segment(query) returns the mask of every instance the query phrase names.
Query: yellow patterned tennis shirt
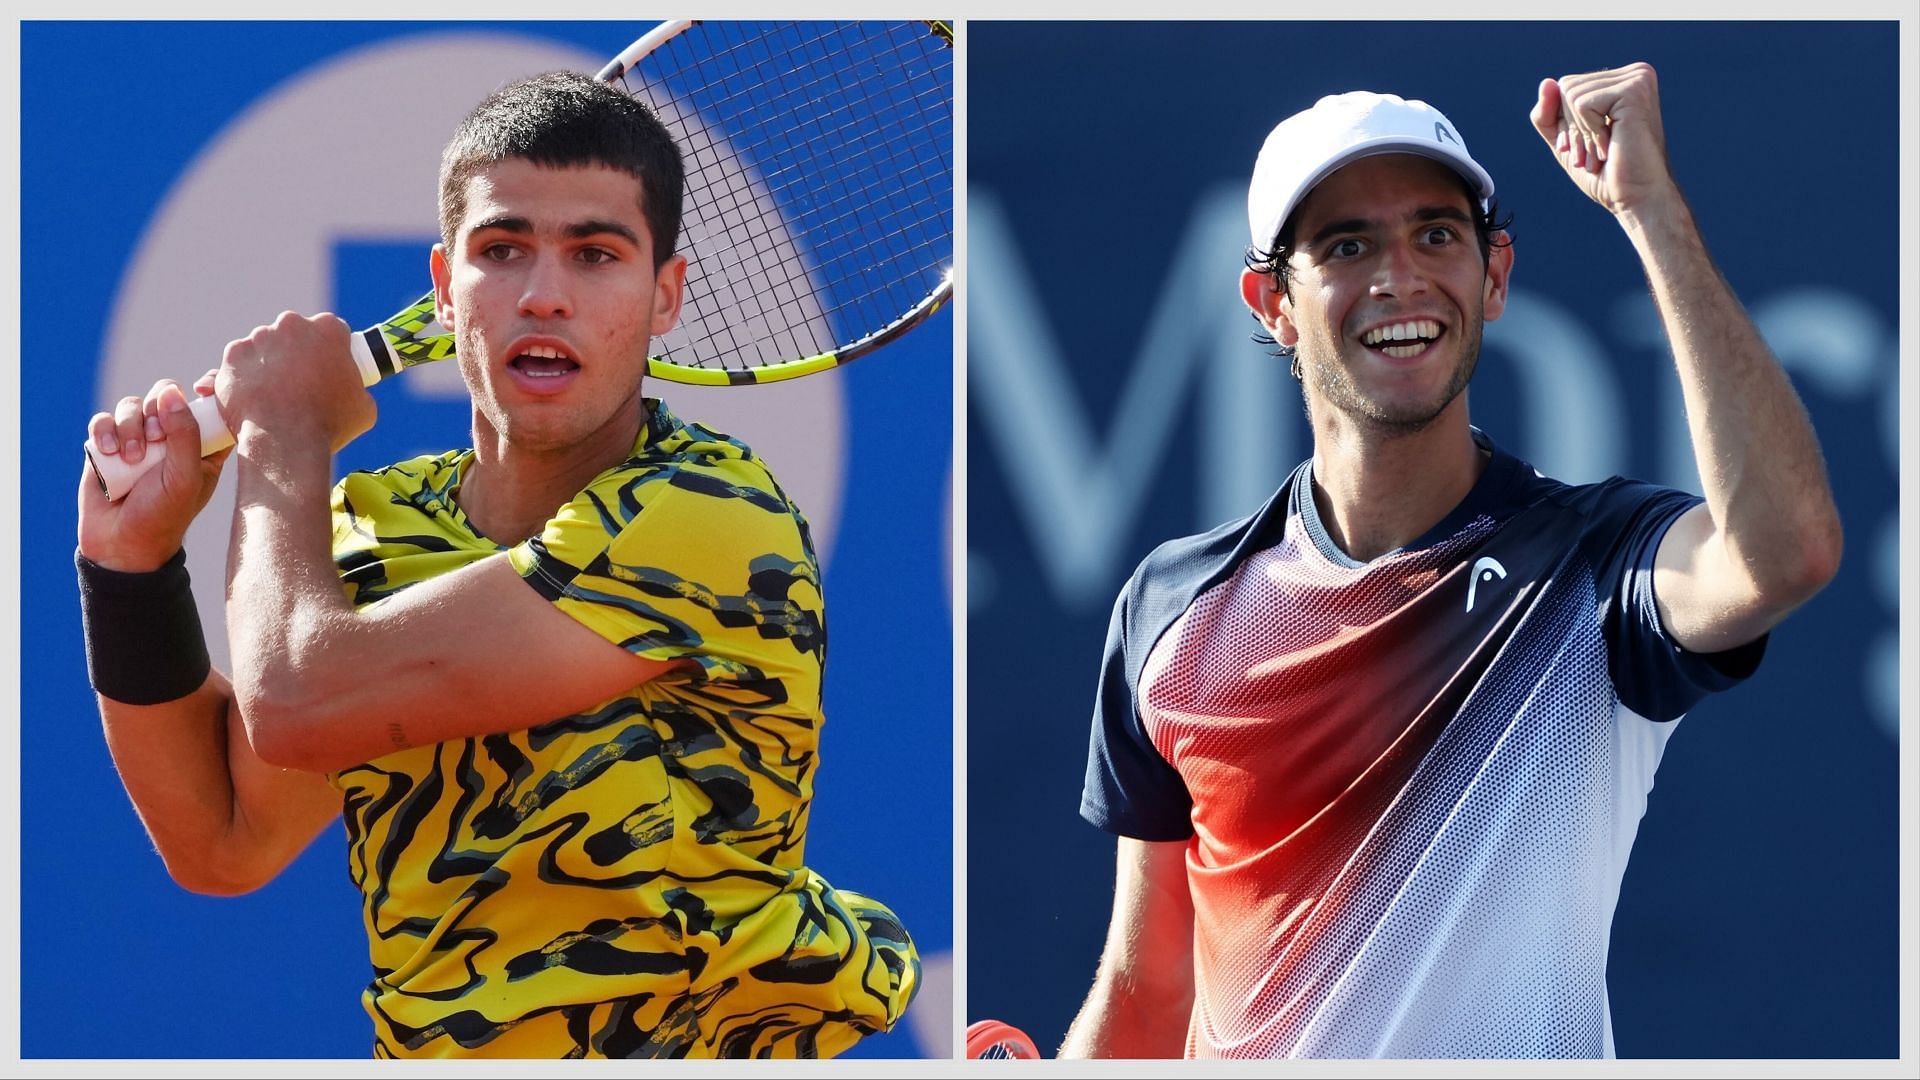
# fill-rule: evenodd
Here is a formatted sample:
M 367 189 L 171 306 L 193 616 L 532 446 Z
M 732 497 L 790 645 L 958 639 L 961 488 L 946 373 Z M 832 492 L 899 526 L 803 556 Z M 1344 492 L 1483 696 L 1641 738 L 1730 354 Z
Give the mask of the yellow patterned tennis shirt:
M 375 977 L 362 998 L 375 1026 L 375 1056 L 615 1057 L 830 1056 L 898 1020 L 917 987 L 920 963 L 908 934 L 883 904 L 830 886 L 802 863 L 820 733 L 825 624 L 818 568 L 805 521 L 751 451 L 652 402 L 631 459 L 597 477 L 535 536 L 505 551 L 525 580 L 559 609 L 640 657 L 692 662 L 587 711 L 521 731 L 410 748 L 333 775 L 343 795 L 351 877 L 360 888 Z M 346 592 L 357 607 L 503 550 L 472 528 L 454 498 L 473 454 L 463 450 L 347 476 L 334 491 L 334 554 Z M 514 627 L 475 627 L 474 633 L 515 633 Z

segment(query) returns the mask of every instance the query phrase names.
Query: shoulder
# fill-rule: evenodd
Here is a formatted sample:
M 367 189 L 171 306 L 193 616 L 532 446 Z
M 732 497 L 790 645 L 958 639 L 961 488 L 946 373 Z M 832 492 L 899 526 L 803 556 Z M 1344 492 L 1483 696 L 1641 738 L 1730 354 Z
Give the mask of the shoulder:
M 537 545 L 572 566 L 589 567 L 601 553 L 614 564 L 671 567 L 680 574 L 718 580 L 729 566 L 769 564 L 800 568 L 812 567 L 815 557 L 807 522 L 764 464 L 745 443 L 695 423 L 684 422 L 656 402 L 647 432 L 626 461 L 600 474 L 551 518 Z
M 1222 568 L 1251 530 L 1257 514 L 1220 524 L 1208 531 L 1167 540 L 1155 547 L 1137 566 L 1128 584 L 1128 591 L 1133 594 L 1150 589 L 1181 589 L 1211 576 Z
M 1699 501 L 1699 497 L 1664 485 L 1617 475 L 1596 482 L 1568 483 L 1547 475 L 1525 461 L 1496 450 L 1496 464 L 1503 459 L 1512 477 L 1491 501 L 1499 506 L 1494 516 L 1504 518 L 1530 511 L 1552 517 L 1564 517 L 1582 525 L 1584 531 L 1612 532 L 1645 516 L 1648 511 L 1683 510 Z
M 469 448 L 408 459 L 377 469 L 348 472 L 335 486 L 333 493 L 336 510 L 346 497 L 371 506 L 377 500 L 398 500 L 409 503 L 447 499 L 463 464 L 472 452 Z
M 1593 511 L 1634 504 L 1671 495 L 1686 495 L 1676 489 L 1647 481 L 1618 475 L 1590 483 L 1570 484 L 1535 473 L 1530 485 L 1536 501 L 1549 503 L 1566 508 Z
M 1702 500 L 1700 496 L 1661 484 L 1622 476 L 1614 476 L 1598 482 L 1583 484 L 1566 484 L 1543 478 L 1537 502 L 1580 519 L 1589 533 L 1614 534 L 1640 523 L 1674 517 Z
M 1697 495 L 1656 483 L 1616 475 L 1596 483 L 1568 484 L 1541 477 L 1531 483 L 1529 504 L 1503 523 L 1504 546 L 1522 544 L 1565 553 L 1587 567 L 1603 597 L 1636 580 L 1637 573 L 1650 570 L 1659 545 L 1671 525 L 1702 500 Z
M 336 547 L 358 536 L 364 541 L 375 541 L 382 537 L 447 531 L 444 523 L 460 519 L 453 495 L 463 464 L 471 455 L 471 450 L 457 450 L 412 458 L 382 468 L 349 472 L 333 488 L 331 502 Z
M 1218 525 L 1206 531 L 1165 541 L 1154 548 L 1135 568 L 1116 603 L 1116 632 L 1125 640 L 1144 643 L 1154 641 L 1203 591 L 1230 576 L 1247 556 L 1281 541 L 1289 511 L 1290 494 L 1299 470 L 1256 513 Z
M 777 482 L 767 464 L 739 439 L 673 415 L 663 404 L 654 403 L 648 436 L 630 459 L 600 475 L 575 500 L 598 504 L 623 523 L 653 504 L 671 503 L 676 514 L 714 514 L 724 517 L 754 511 L 779 517 L 798 517 L 800 513 Z
M 1281 542 L 1291 510 L 1295 488 L 1303 482 L 1311 461 L 1301 463 L 1259 509 L 1249 515 L 1222 523 L 1206 531 L 1168 540 L 1155 547 L 1137 566 L 1128 584 L 1129 593 L 1166 590 L 1187 594 L 1226 576 L 1248 555 Z

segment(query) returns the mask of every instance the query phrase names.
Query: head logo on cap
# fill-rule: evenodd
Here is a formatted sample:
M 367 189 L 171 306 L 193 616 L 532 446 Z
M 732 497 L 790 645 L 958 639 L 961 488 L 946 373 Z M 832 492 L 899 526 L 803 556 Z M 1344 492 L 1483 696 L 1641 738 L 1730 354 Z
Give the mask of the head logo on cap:
M 1364 91 L 1322 97 L 1313 107 L 1282 120 L 1269 134 L 1256 162 L 1247 202 L 1252 247 L 1267 252 L 1290 214 L 1315 186 L 1338 169 L 1362 157 L 1386 153 L 1415 153 L 1444 163 L 1465 178 L 1484 204 L 1495 192 L 1491 177 L 1469 154 L 1460 136 L 1445 116 L 1426 102 Z

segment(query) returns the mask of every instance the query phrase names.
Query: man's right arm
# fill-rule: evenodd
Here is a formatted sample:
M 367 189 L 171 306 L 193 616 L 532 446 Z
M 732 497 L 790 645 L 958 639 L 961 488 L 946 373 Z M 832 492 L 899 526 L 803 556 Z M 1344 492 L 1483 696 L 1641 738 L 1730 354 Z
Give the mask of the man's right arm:
M 1094 985 L 1059 1051 L 1060 1058 L 1175 1058 L 1183 1056 L 1193 997 L 1193 912 L 1185 861 L 1186 841 L 1148 842 L 1121 836 L 1118 845 L 1114 910 Z
M 267 765 L 249 747 L 230 685 L 219 671 L 209 671 L 195 689 L 155 704 L 133 704 L 96 694 L 107 742 L 125 788 L 174 880 L 195 893 L 234 894 L 256 889 L 277 875 L 340 811 L 340 798 L 323 776 Z M 201 460 L 198 433 L 178 386 L 163 381 L 145 399 L 125 398 L 111 415 L 96 416 L 89 431 L 94 443 L 111 451 L 157 453 L 168 455 L 121 503 L 107 503 L 90 471 L 83 469 L 79 493 L 79 551 L 99 575 L 150 575 L 172 559 L 188 526 L 213 492 L 226 453 Z M 89 648 L 113 651 L 88 657 L 93 668 L 118 671 L 120 683 L 176 679 L 178 673 L 141 667 L 164 664 L 174 642 L 154 642 L 151 650 L 133 650 L 120 634 L 89 634 Z M 150 635 L 183 632 L 165 619 L 150 621 L 135 613 L 136 629 Z

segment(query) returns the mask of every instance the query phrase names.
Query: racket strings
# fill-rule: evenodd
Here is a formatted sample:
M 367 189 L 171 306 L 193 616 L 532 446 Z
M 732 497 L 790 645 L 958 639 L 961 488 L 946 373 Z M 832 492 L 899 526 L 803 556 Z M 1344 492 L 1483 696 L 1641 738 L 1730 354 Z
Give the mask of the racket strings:
M 843 191 L 841 205 L 847 209 L 842 216 L 822 223 L 828 233 L 845 232 L 867 238 L 871 250 L 882 254 L 882 260 L 856 265 L 863 296 L 883 296 L 897 279 L 887 274 L 929 252 L 936 261 L 945 257 L 945 237 L 927 228 L 926 222 L 938 220 L 951 198 L 950 179 L 944 197 L 930 190 L 925 201 L 914 201 L 910 178 L 920 176 L 918 183 L 925 184 L 926 171 L 914 151 L 923 144 L 891 137 L 887 131 L 847 115 L 843 129 L 831 130 L 830 135 L 854 139 L 875 164 L 859 188 Z M 913 101 L 913 94 L 898 83 L 888 83 L 877 91 L 895 108 L 926 109 L 930 101 Z M 892 214 L 882 221 L 875 211 L 888 198 L 906 198 L 913 212 Z M 835 71 L 842 93 L 853 99 L 863 90 L 849 82 L 846 68 Z M 884 311 L 869 316 L 868 328 L 874 327 Z M 931 103 L 944 109 L 944 96 Z M 943 169 L 935 175 L 950 177 L 950 169 Z
M 843 106 L 824 112 L 816 125 L 816 144 L 838 143 L 841 155 L 868 158 L 877 164 L 865 174 L 866 182 L 853 188 L 841 183 L 833 199 L 847 210 L 839 217 L 821 220 L 815 228 L 821 236 L 865 236 L 871 250 L 882 252 L 893 259 L 892 269 L 911 253 L 893 243 L 904 232 L 888 222 L 920 220 L 941 209 L 936 200 L 928 207 L 913 207 L 911 214 L 902 214 L 896 206 L 885 221 L 875 208 L 886 206 L 886 199 L 900 196 L 897 187 L 905 173 L 901 153 L 888 153 L 912 144 L 889 136 L 879 125 L 864 121 L 859 114 L 870 95 L 850 78 L 852 67 L 832 67 L 829 75 L 815 79 L 809 89 L 817 93 L 820 84 L 831 80 Z M 849 260 L 846 264 L 859 270 L 860 295 L 881 296 L 895 279 L 879 277 L 873 272 L 882 266 L 880 262 L 857 263 Z M 846 36 L 846 31 L 838 30 L 809 40 L 801 51 L 809 59 L 817 59 L 818 49 L 844 47 L 845 41 L 829 44 L 831 38 Z M 896 80 L 883 83 L 878 93 L 898 107 L 903 84 Z M 881 313 L 867 318 L 867 329 L 881 325 Z M 855 155 L 847 155 L 848 139 L 857 143 Z M 929 94 L 944 106 L 944 93 Z M 889 184 L 886 173 L 894 173 Z
M 923 24 L 815 24 L 771 26 L 703 24 L 674 39 L 619 78 L 626 91 L 653 105 L 681 143 L 688 167 L 685 250 L 691 262 L 682 328 L 658 343 L 665 360 L 700 367 L 754 367 L 848 349 L 931 301 L 945 281 L 951 258 L 952 182 L 951 50 Z

